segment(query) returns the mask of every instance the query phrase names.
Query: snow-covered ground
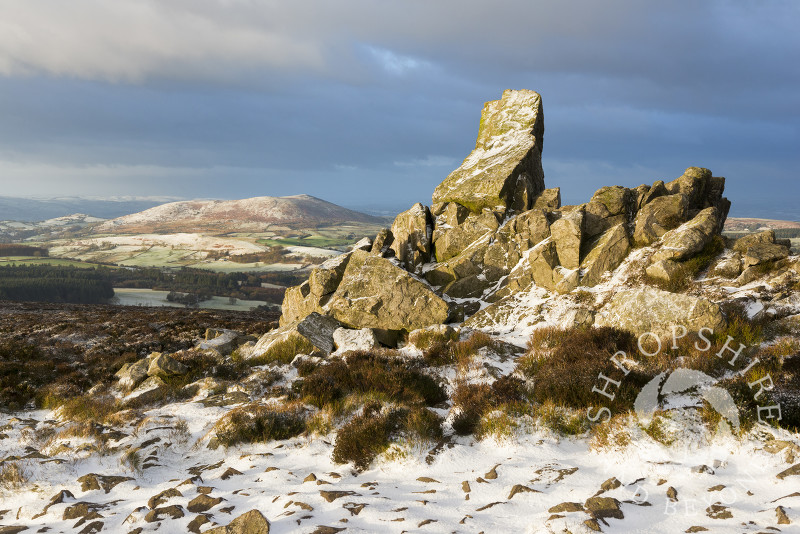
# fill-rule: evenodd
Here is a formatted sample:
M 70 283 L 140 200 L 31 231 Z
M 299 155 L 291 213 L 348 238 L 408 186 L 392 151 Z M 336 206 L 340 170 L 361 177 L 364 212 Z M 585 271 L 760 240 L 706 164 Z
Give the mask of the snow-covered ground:
M 123 427 L 121 435 L 102 451 L 82 450 L 80 438 L 70 439 L 67 447 L 50 446 L 41 449 L 34 436 L 55 423 L 52 412 L 39 411 L 0 418 L 0 457 L 20 456 L 33 484 L 20 491 L 1 492 L 0 525 L 22 525 L 34 532 L 46 526 L 49 532 L 77 532 L 86 526 L 65 518 L 65 509 L 83 501 L 100 514 L 87 522 L 101 521 L 105 532 L 127 532 L 141 527 L 143 532 L 182 533 L 198 514 L 189 512 L 191 502 L 202 493 L 221 500 L 206 512 L 211 524 L 225 524 L 248 510 L 259 509 L 272 523 L 271 533 L 314 532 L 320 526 L 343 528 L 348 532 L 527 532 L 590 532 L 585 511 L 549 512 L 561 503 L 584 503 L 599 492 L 620 502 L 621 519 L 606 518 L 603 532 L 650 533 L 678 533 L 701 527 L 713 532 L 797 532 L 800 515 L 799 476 L 775 477 L 793 464 L 786 461 L 800 445 L 797 435 L 763 429 L 740 441 L 730 438 L 686 449 L 679 444 L 667 448 L 644 438 L 621 450 L 593 450 L 586 438 L 564 439 L 543 430 L 531 430 L 506 440 L 459 438 L 434 450 L 407 450 L 388 459 L 386 455 L 362 474 L 331 461 L 332 435 L 214 450 L 207 448 L 209 429 L 230 408 L 208 407 L 193 401 L 151 410 L 137 427 Z M 183 517 L 147 522 L 148 500 L 171 487 L 177 489 L 158 506 L 179 506 Z M 145 467 L 140 473 L 121 465 L 119 450 L 138 446 Z M 43 509 L 63 489 L 71 492 L 62 502 Z M 777 506 L 782 506 L 792 525 L 778 524 Z M 93 490 L 83 477 L 96 474 L 101 487 Z M 180 418 L 189 424 L 185 435 L 174 429 Z M 106 480 L 108 492 L 103 489 L 103 476 L 131 477 L 127 480 Z M 782 451 L 776 452 L 775 436 L 787 441 Z

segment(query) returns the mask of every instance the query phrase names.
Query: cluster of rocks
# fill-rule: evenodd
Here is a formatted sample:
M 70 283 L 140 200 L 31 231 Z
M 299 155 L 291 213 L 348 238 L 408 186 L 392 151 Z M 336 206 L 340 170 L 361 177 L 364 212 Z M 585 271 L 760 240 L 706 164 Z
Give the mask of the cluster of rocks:
M 307 281 L 286 291 L 279 329 L 264 336 L 252 352 L 258 355 L 278 340 L 301 335 L 326 353 L 348 345 L 343 340 L 357 335 L 340 332 L 336 343 L 332 333 L 341 328 L 360 331 L 363 347 L 374 341 L 393 346 L 406 333 L 435 324 L 461 322 L 472 316 L 493 312 L 505 301 L 535 286 L 554 294 L 567 294 L 581 287 L 597 286 L 638 247 L 655 248 L 644 267 L 650 277 L 668 281 L 680 273 L 680 264 L 700 254 L 721 231 L 731 203 L 723 196 L 725 179 L 704 168 L 690 167 L 679 178 L 631 188 L 614 186 L 600 188 L 586 204 L 562 206 L 560 188 L 545 188 L 541 159 L 544 129 L 541 96 L 535 92 L 506 90 L 501 99 L 484 105 L 475 150 L 434 191 L 431 207 L 418 204 L 397 216 L 390 228 L 383 229 L 373 241 L 363 240 L 350 252 L 314 268 Z M 788 254 L 788 249 L 774 239 L 741 244 L 739 262 L 744 268 Z M 311 320 L 318 339 L 306 334 Z M 710 323 L 718 322 L 715 309 Z

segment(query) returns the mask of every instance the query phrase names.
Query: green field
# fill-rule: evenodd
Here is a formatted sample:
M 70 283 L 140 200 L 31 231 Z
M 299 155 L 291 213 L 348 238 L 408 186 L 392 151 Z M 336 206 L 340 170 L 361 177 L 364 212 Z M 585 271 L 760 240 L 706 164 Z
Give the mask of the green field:
M 89 268 L 98 267 L 99 264 L 71 260 L 58 258 L 36 257 L 15 256 L 15 257 L 4 256 L 0 258 L 0 266 L 33 265 L 71 266 L 81 268 Z

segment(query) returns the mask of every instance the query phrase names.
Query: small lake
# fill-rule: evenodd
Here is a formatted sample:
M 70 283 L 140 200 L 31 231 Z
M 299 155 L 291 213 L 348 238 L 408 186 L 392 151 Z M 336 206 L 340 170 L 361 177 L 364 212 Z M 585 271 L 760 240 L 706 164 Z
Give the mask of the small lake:
M 115 296 L 115 303 L 127 306 L 154 306 L 185 307 L 183 304 L 167 301 L 168 291 L 133 288 L 114 288 Z M 239 311 L 248 311 L 253 308 L 267 303 L 261 301 L 237 299 L 235 303 L 231 303 L 229 297 L 223 297 L 215 296 L 210 299 L 199 303 L 199 308 L 224 310 Z

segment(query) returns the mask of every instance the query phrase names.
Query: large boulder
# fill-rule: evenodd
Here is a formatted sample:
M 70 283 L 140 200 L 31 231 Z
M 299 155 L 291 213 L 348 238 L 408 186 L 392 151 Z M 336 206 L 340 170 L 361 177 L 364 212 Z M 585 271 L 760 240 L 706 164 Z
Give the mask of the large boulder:
M 677 227 L 688 219 L 689 201 L 686 195 L 678 193 L 669 195 L 657 197 L 644 206 L 636 215 L 633 239 L 637 245 L 646 246 L 652 244 L 668 231 Z
M 717 233 L 719 226 L 719 211 L 714 207 L 709 207 L 697 214 L 693 219 L 677 228 L 669 231 L 661 237 L 661 247 L 652 257 L 654 262 L 664 260 L 683 261 L 701 252 Z
M 585 286 L 593 286 L 599 283 L 604 273 L 616 269 L 627 256 L 630 249 L 630 244 L 625 225 L 621 223 L 606 232 L 595 241 L 581 263 L 583 274 L 580 283 Z
M 417 272 L 423 263 L 430 261 L 431 257 L 431 240 L 433 224 L 431 214 L 428 208 L 420 203 L 417 203 L 408 210 L 399 214 L 395 219 L 391 228 L 391 232 L 393 236 L 393 241 L 390 246 L 396 257 L 405 268 L 411 272 Z
M 452 172 L 434 191 L 433 203 L 456 202 L 476 213 L 483 209 L 524 211 L 529 209 L 534 199 L 544 191 L 544 176 L 541 159 L 544 125 L 541 97 L 537 92 L 526 90 L 505 90 L 500 100 L 488 102 L 484 104 L 476 147 L 459 168 Z
M 775 231 L 771 229 L 764 231 L 755 233 L 744 236 L 735 241 L 732 247 L 733 250 L 738 252 L 745 253 L 752 246 L 760 244 L 774 244 L 776 241 Z
M 648 332 L 661 336 L 671 335 L 673 326 L 677 325 L 685 327 L 689 332 L 695 332 L 704 327 L 715 330 L 724 326 L 725 322 L 723 314 L 719 306 L 704 298 L 668 292 L 647 286 L 620 291 L 615 294 L 607 305 L 600 311 L 595 322 L 598 326 L 610 326 L 624 329 L 639 335 Z
M 330 315 L 347 327 L 356 329 L 371 328 L 377 331 L 408 331 L 430 325 L 447 322 L 449 311 L 448 304 L 425 283 L 396 265 L 387 259 L 361 251 L 353 251 L 339 287 L 326 306 Z
M 766 243 L 761 243 L 750 246 L 744 254 L 744 262 L 746 267 L 764 264 L 780 260 L 788 257 L 789 253 L 789 249 L 783 245 Z
M 327 260 L 319 266 L 312 270 L 308 280 L 297 286 L 291 287 L 286 290 L 282 305 L 282 314 L 280 320 L 280 326 L 286 326 L 293 325 L 313 312 L 324 313 L 323 307 L 327 302 L 340 283 L 350 257 L 351 252 Z M 375 244 L 379 244 L 376 239 Z

